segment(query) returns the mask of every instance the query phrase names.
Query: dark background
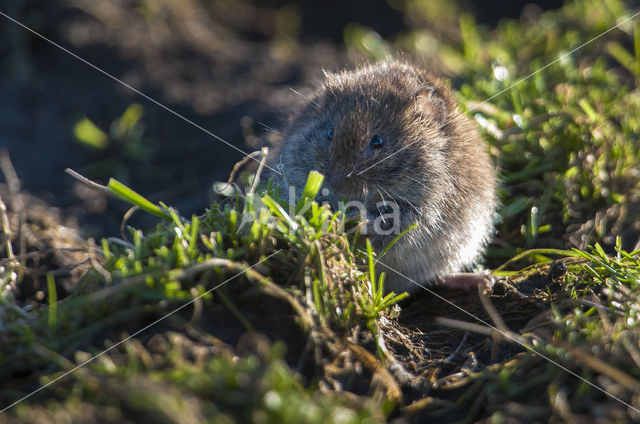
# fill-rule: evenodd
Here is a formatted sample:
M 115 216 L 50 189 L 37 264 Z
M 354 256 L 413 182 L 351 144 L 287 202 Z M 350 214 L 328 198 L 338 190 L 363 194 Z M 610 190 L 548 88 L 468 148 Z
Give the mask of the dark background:
M 0 10 L 226 140 L 250 153 L 263 141 L 266 130 L 257 121 L 279 128 L 288 108 L 294 107 L 301 99 L 288 88 L 302 89 L 321 76 L 322 69 L 338 69 L 354 61 L 344 48 L 344 28 L 353 22 L 372 29 L 385 39 L 391 39 L 413 25 L 392 1 L 302 1 L 291 7 L 286 1 L 193 2 L 205 12 L 185 22 L 179 10 L 159 17 L 141 1 L 32 1 L 10 0 L 0 5 Z M 0 15 L 0 146 L 8 150 L 24 189 L 75 217 L 87 236 L 115 235 L 128 206 L 116 200 L 105 200 L 101 194 L 86 190 L 63 172 L 67 166 L 103 184 L 113 175 L 153 201 L 162 201 L 177 208 L 185 216 L 203 211 L 211 200 L 211 183 L 226 179 L 234 163 L 241 158 L 241 154 Z M 85 116 L 105 131 L 132 102 L 144 106 L 145 142 L 154 153 L 148 158 L 132 158 L 123 153 L 123 146 L 113 145 L 105 151 L 93 150 L 73 139 L 73 125 Z M 477 24 L 493 27 L 506 18 L 519 18 L 529 1 L 495 1 L 455 2 L 476 16 Z M 150 226 L 154 220 L 137 213 L 131 223 L 135 226 Z M 541 9 L 560 7 L 561 1 L 536 1 Z M 298 20 L 284 20 L 291 9 Z

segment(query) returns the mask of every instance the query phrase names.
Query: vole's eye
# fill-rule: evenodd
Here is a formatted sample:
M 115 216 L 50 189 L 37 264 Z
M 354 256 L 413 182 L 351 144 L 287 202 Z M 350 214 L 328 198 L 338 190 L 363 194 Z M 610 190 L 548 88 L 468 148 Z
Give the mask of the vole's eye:
M 383 138 L 380 136 L 376 134 L 371 138 L 371 146 L 374 148 L 380 148 L 383 146 L 384 142 Z
M 327 138 L 328 140 L 332 140 L 334 136 L 334 132 L 333 129 L 329 129 L 327 132 Z

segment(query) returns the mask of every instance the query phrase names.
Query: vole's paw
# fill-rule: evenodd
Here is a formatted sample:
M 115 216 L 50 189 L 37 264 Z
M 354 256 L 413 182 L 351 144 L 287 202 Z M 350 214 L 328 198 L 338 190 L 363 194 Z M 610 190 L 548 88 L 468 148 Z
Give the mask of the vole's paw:
M 470 290 L 479 288 L 491 291 L 495 282 L 495 277 L 489 274 L 475 273 L 458 273 L 454 274 L 451 274 L 436 278 L 435 282 L 437 286 L 443 286 L 449 288 L 455 288 L 467 290 Z

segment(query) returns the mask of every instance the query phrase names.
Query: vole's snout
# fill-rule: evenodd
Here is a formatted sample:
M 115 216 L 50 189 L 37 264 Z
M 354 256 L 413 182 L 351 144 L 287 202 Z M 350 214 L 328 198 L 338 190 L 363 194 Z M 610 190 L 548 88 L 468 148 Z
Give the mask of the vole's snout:
M 353 178 L 354 173 L 350 170 L 348 171 L 340 169 L 334 169 L 327 173 L 326 180 L 327 185 L 331 188 L 331 190 L 337 193 L 347 192 L 350 183 Z
M 326 185 L 330 187 L 333 190 L 340 182 L 340 177 L 336 171 L 332 170 L 333 171 L 329 171 L 325 177 L 326 179 Z

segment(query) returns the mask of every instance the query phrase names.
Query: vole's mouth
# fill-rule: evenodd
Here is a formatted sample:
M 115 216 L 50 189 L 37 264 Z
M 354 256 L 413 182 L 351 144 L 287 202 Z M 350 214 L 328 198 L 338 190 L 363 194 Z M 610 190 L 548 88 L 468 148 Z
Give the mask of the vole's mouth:
M 370 213 L 374 214 L 376 213 L 381 216 L 384 215 L 388 215 L 393 214 L 394 210 L 394 208 L 387 204 L 383 204 L 385 205 L 376 206 L 374 210 L 370 209 Z
M 321 189 L 316 197 L 316 201 L 322 204 L 329 204 L 335 211 L 339 210 L 344 209 L 343 205 L 358 205 L 363 204 L 362 200 L 357 196 L 352 196 L 347 193 L 344 193 L 334 189 L 331 185 L 323 185 L 322 189 Z
M 341 211 L 347 220 L 352 221 L 367 221 L 362 230 L 363 234 L 373 236 L 395 234 L 399 227 L 400 221 L 400 212 L 401 208 L 396 203 L 380 201 L 376 203 L 372 202 L 372 198 L 364 199 L 360 196 L 348 196 L 343 193 L 332 191 L 330 186 L 324 186 L 318 194 L 316 201 L 321 204 L 329 204 L 333 211 Z

